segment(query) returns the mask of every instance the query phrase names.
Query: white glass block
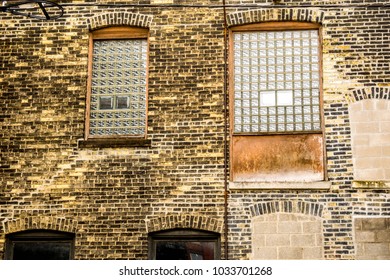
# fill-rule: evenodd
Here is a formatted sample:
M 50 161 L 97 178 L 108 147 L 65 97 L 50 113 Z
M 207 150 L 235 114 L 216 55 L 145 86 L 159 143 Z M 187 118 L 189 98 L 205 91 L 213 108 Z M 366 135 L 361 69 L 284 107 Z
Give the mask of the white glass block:
M 295 130 L 298 131 L 303 131 L 303 125 L 299 123 L 297 124 L 295 124 Z
M 293 63 L 293 59 L 292 54 L 287 55 L 289 56 L 285 56 L 286 69 L 289 69 L 288 71 L 292 71 L 290 69 L 292 69 L 292 65 L 291 64 Z
M 293 105 L 293 93 L 294 92 L 285 90 L 283 91 L 278 91 L 277 94 L 278 105 L 284 106 Z
M 274 124 L 270 124 L 269 127 L 268 131 L 273 132 L 278 131 L 276 129 L 276 125 Z
M 275 92 L 273 91 L 262 91 L 264 92 L 260 92 L 260 106 L 275 106 L 276 104 Z

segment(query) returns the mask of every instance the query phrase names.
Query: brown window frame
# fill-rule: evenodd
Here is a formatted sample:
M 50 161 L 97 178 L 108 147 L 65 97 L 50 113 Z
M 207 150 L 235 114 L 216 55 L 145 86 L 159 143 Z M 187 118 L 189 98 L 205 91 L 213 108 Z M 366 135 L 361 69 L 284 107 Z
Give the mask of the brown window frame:
M 274 21 L 269 22 L 255 23 L 246 25 L 234 26 L 229 29 L 229 74 L 229 84 L 230 130 L 229 132 L 231 141 L 230 150 L 230 161 L 232 164 L 232 170 L 230 173 L 230 181 L 235 182 L 235 178 L 234 159 L 235 155 L 234 151 L 235 141 L 236 137 L 247 138 L 250 142 L 257 137 L 280 137 L 278 139 L 284 135 L 294 137 L 298 137 L 308 135 L 318 135 L 318 137 L 322 137 L 322 165 L 323 181 L 327 180 L 326 163 L 325 133 L 323 99 L 322 62 L 322 27 L 319 23 L 303 22 L 292 22 L 288 21 L 284 22 Z M 263 31 L 293 31 L 295 30 L 318 30 L 318 42 L 319 94 L 320 126 L 320 130 L 312 131 L 284 131 L 280 132 L 276 131 L 262 132 L 235 132 L 234 127 L 235 123 L 234 112 L 235 91 L 234 82 L 235 77 L 234 72 L 234 61 L 235 57 L 234 48 L 234 33 L 240 32 Z M 261 180 L 257 182 L 262 182 Z
M 89 37 L 88 71 L 87 90 L 86 102 L 85 123 L 85 131 L 84 140 L 79 143 L 81 147 L 100 146 L 107 147 L 114 146 L 112 147 L 147 145 L 150 143 L 145 139 L 147 138 L 148 122 L 148 81 L 149 55 L 146 56 L 146 67 L 145 71 L 146 75 L 145 117 L 145 126 L 143 134 L 135 135 L 128 134 L 120 135 L 90 135 L 90 122 L 91 104 L 92 88 L 93 46 L 95 40 L 109 40 L 132 39 L 146 39 L 147 43 L 147 55 L 149 52 L 149 31 L 147 28 L 123 26 L 117 26 L 113 27 L 108 27 L 92 31 Z

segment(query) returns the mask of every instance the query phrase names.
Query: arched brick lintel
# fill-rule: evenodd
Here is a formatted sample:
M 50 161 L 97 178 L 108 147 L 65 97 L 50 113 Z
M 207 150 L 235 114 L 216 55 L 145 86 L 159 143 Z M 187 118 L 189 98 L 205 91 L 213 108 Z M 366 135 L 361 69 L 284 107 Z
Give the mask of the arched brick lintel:
M 286 200 L 288 201 L 271 201 L 259 203 L 251 206 L 250 208 L 250 212 L 253 218 L 254 217 L 268 214 L 279 213 L 289 213 L 302 214 L 322 218 L 324 215 L 324 206 L 318 203 L 301 201 L 292 201 Z
M 171 215 L 166 215 L 151 219 L 147 220 L 146 223 L 147 232 L 150 232 L 148 233 L 164 230 L 180 228 L 193 229 L 200 230 L 204 230 L 221 233 L 223 229 L 223 222 L 217 219 L 210 217 L 201 215 L 181 214 L 173 214 Z
M 352 90 L 346 97 L 348 103 L 352 103 L 357 102 L 363 100 L 373 99 L 377 99 L 390 100 L 390 87 L 371 87 L 367 88 L 360 88 Z
M 50 217 L 41 217 L 36 216 L 32 217 L 21 218 L 12 220 L 3 221 L 4 234 L 8 234 L 28 230 L 38 229 L 45 230 L 52 230 L 75 233 L 77 228 L 77 223 L 74 221 L 66 218 Z
M 87 25 L 90 30 L 94 30 L 106 27 L 113 26 L 131 26 L 149 28 L 151 24 L 152 20 L 152 16 L 143 14 L 123 12 L 114 12 L 108 13 L 99 14 L 87 19 Z
M 263 22 L 274 21 L 298 21 L 305 22 L 322 23 L 325 18 L 325 13 L 322 11 L 314 9 L 300 8 L 271 8 L 269 9 L 258 9 L 254 10 L 242 11 L 231 13 L 227 15 L 227 22 L 228 26 L 232 26 Z

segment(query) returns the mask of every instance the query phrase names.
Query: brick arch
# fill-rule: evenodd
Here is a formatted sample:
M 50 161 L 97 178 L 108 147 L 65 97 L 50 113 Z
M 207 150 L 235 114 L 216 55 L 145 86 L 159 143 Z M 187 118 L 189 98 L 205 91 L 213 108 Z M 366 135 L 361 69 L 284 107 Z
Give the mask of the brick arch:
M 250 206 L 250 212 L 253 217 L 270 214 L 277 213 L 287 213 L 302 214 L 317 217 L 324 217 L 324 206 L 321 204 L 313 202 L 297 201 L 291 201 L 270 201 L 257 204 Z
M 34 217 L 29 217 L 16 219 L 12 220 L 4 221 L 3 224 L 4 233 L 7 234 L 13 233 L 21 231 L 37 229 L 48 230 L 52 230 L 75 233 L 77 228 L 77 223 L 74 221 L 66 218 L 50 217 L 44 217 L 32 216 Z
M 346 95 L 346 98 L 349 103 L 352 103 L 357 102 L 362 100 L 375 99 L 379 99 L 390 100 L 390 87 L 372 87 L 368 88 L 361 88 L 352 90 L 349 94 Z
M 121 25 L 134 26 L 148 28 L 150 27 L 152 20 L 152 16 L 137 13 L 119 12 L 112 12 L 110 13 L 105 13 L 99 14 L 87 19 L 87 25 L 90 30 L 94 30 L 110 26 L 117 26 Z
M 311 9 L 299 8 L 272 8 L 268 9 L 260 9 L 247 11 L 243 11 L 231 13 L 227 15 L 227 22 L 228 26 L 242 25 L 247 24 L 263 22 L 272 21 L 298 21 L 318 23 L 322 23 L 325 17 L 325 13 L 323 11 Z
M 219 220 L 211 217 L 201 215 L 183 214 L 174 214 L 170 215 L 166 215 L 151 219 L 146 221 L 147 232 L 153 232 L 170 229 L 181 228 L 212 231 L 213 232 L 222 232 L 223 223 Z

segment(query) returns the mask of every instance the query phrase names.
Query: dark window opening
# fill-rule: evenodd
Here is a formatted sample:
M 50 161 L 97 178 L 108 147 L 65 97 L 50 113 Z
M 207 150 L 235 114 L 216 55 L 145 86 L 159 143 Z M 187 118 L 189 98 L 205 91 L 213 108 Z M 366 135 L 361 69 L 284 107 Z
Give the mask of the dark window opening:
M 68 260 L 73 258 L 74 234 L 47 230 L 34 230 L 30 231 L 24 231 L 8 235 L 6 243 L 6 259 L 19 260 Z
M 183 230 L 169 230 L 167 231 L 163 231 L 150 234 L 149 239 L 149 258 L 159 260 L 212 260 L 220 258 L 220 245 L 219 234 L 205 231 Z

